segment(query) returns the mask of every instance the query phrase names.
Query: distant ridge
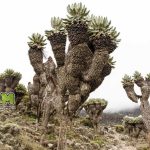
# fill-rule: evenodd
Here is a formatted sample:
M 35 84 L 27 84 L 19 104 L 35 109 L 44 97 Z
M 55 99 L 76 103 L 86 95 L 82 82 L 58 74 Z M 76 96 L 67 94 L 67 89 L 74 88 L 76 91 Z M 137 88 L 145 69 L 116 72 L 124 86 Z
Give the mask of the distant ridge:
M 135 108 L 129 109 L 125 109 L 117 112 L 111 113 L 112 112 L 107 112 L 103 113 L 101 123 L 104 124 L 108 124 L 106 125 L 111 124 L 121 124 L 122 122 L 122 120 L 125 115 L 134 116 L 139 116 L 141 114 L 140 111 L 139 107 L 137 107 Z

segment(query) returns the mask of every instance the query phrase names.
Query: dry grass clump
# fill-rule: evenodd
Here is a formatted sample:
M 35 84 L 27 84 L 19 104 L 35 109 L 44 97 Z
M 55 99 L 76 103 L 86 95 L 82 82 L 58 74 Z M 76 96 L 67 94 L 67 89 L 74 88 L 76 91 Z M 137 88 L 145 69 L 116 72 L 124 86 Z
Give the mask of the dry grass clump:
M 30 138 L 26 135 L 21 135 L 18 137 L 22 144 L 23 146 L 24 144 L 24 149 L 27 150 L 46 150 L 46 148 L 42 147 L 40 144 L 36 143 Z

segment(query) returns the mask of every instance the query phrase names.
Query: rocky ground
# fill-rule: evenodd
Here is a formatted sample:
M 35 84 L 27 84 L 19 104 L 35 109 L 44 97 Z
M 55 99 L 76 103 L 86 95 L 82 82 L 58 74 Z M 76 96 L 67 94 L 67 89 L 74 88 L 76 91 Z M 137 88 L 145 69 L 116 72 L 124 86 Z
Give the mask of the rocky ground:
M 54 124 L 49 124 L 48 129 L 48 131 L 41 146 L 40 141 L 42 133 L 42 127 L 39 125 L 38 128 L 36 124 L 36 120 L 33 116 L 23 115 L 18 112 L 6 111 L 2 111 L 4 112 L 0 112 L 0 150 L 56 150 L 57 148 L 58 139 L 60 131 L 60 126 L 57 120 L 55 120 Z M 145 139 L 141 136 L 139 139 L 131 138 L 123 133 L 119 133 L 115 131 L 115 127 L 107 126 L 107 128 L 104 126 L 101 127 L 101 131 L 96 132 L 91 128 L 87 126 L 85 126 L 81 123 L 81 119 L 77 118 L 72 126 L 66 125 L 66 131 L 64 136 L 66 140 L 66 150 L 147 150 L 149 149 Z

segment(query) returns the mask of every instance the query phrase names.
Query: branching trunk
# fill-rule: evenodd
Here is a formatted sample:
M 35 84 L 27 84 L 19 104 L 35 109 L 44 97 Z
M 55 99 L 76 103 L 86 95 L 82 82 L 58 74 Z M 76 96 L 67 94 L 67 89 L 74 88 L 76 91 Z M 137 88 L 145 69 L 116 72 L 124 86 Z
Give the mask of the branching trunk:
M 150 105 L 148 101 L 146 100 L 141 100 L 140 110 L 141 110 L 142 115 L 144 124 L 145 124 L 147 131 L 147 139 L 150 145 Z

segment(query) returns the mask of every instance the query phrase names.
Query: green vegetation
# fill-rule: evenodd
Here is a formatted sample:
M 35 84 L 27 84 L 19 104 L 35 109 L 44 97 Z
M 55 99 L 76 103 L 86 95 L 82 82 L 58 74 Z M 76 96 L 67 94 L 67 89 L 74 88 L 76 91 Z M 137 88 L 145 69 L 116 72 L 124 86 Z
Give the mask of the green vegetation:
M 123 86 L 127 86 L 125 85 L 131 86 L 129 85 L 133 86 L 134 84 L 132 77 L 126 74 L 125 73 L 124 78 L 123 76 L 121 83 L 122 81 Z
M 83 21 L 87 21 L 87 15 L 88 15 L 90 11 L 88 10 L 87 9 L 82 3 L 75 3 L 71 5 L 68 5 L 67 7 L 67 11 L 69 15 L 66 16 L 69 18 L 65 19 L 64 18 L 64 23 L 68 25 L 69 24 L 73 22 L 74 21 L 82 20 Z
M 28 42 L 29 47 L 33 47 L 31 48 L 37 47 L 39 49 L 44 49 L 45 44 L 46 45 L 45 41 L 47 40 L 43 38 L 45 37 L 43 36 L 38 33 L 33 33 L 31 37 L 29 37 L 30 41 L 31 42 Z
M 46 148 L 45 148 L 39 144 L 34 142 L 33 140 L 26 135 L 21 135 L 17 138 L 19 138 L 21 142 L 25 147 L 24 149 L 29 150 L 46 150 Z
M 18 84 L 16 88 L 15 87 L 16 92 L 26 94 L 27 92 L 26 87 L 22 84 Z
M 22 74 L 18 72 L 14 72 L 13 74 L 15 78 L 19 79 L 19 81 L 22 77 Z
M 104 99 L 97 98 L 94 98 L 90 99 L 84 103 L 84 106 L 89 105 L 96 104 L 100 104 L 102 106 L 107 106 L 108 102 Z
M 14 73 L 15 73 L 13 69 L 6 69 L 4 72 L 4 76 L 7 77 L 14 77 Z
M 109 57 L 108 62 L 108 64 L 112 67 L 110 68 L 115 68 L 115 63 L 117 62 L 113 60 L 114 58 L 113 57 Z
M 115 125 L 115 128 L 116 132 L 121 133 L 124 131 L 124 126 L 122 125 Z
M 4 79 L 5 76 L 4 73 L 1 73 L 0 76 L 0 81 Z
M 53 29 L 49 31 L 47 29 L 45 32 L 47 37 L 51 36 L 55 33 L 59 33 L 60 32 L 64 33 L 65 31 L 64 24 L 62 19 L 58 17 L 54 17 L 52 18 L 51 19 L 51 26 Z
M 108 21 L 107 17 L 97 16 L 91 15 L 91 19 L 90 17 L 91 22 L 89 24 L 89 31 L 94 34 L 91 36 L 102 36 L 100 35 L 108 36 L 111 40 L 117 44 L 118 43 L 122 40 L 116 38 L 118 37 L 120 33 L 116 31 L 116 28 L 112 26 L 111 25 L 111 21 Z
M 134 81 L 138 81 L 142 79 L 143 79 L 143 78 L 140 72 L 136 71 L 135 71 L 133 76 L 134 80 Z
M 147 79 L 145 80 L 150 80 L 150 73 L 148 74 L 147 74 L 145 78 Z
M 104 146 L 105 142 L 105 139 L 104 138 L 99 136 L 95 136 L 94 139 L 89 143 L 93 144 L 91 143 L 96 144 L 94 143 L 99 144 L 100 147 Z
M 81 118 L 80 119 L 80 124 L 81 124 L 88 127 L 92 127 L 93 129 L 93 125 L 89 117 L 83 117 Z
M 4 79 L 6 77 L 14 77 L 20 80 L 22 78 L 22 74 L 18 72 L 16 72 L 12 69 L 6 69 L 3 74 L 2 72 L 0 75 L 0 79 Z
M 139 123 L 143 123 L 143 121 L 142 116 L 134 117 L 125 116 L 123 119 L 123 121 L 126 123 L 130 123 L 128 124 L 132 123 L 130 124 Z

